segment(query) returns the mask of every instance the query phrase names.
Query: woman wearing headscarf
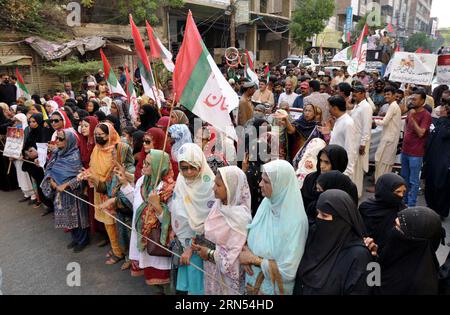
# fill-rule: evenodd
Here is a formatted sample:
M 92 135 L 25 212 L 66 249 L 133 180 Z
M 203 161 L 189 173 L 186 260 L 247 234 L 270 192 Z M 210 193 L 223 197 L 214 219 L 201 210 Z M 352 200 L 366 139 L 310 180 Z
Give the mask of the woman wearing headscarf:
M 252 222 L 248 227 L 248 237 L 247 244 L 240 256 L 240 264 L 245 265 L 246 271 L 247 294 L 279 295 L 292 295 L 297 269 L 303 255 L 308 233 L 308 221 L 304 209 L 301 195 L 298 187 L 294 169 L 286 160 L 275 160 L 264 165 L 261 186 L 265 198 L 262 202 Z M 259 288 L 259 281 L 262 277 L 263 280 Z
M 50 114 L 50 121 L 51 127 L 55 130 L 52 136 L 51 141 L 54 142 L 56 141 L 57 133 L 57 131 L 65 129 L 69 129 L 72 130 L 77 137 L 77 141 L 79 141 L 79 138 L 75 132 L 75 131 L 72 126 L 72 123 L 69 118 L 66 112 L 60 109 L 58 109 Z
M 319 138 L 315 138 L 305 144 L 304 149 L 302 155 L 298 154 L 296 156 L 292 163 L 296 172 L 300 188 L 300 190 L 303 186 L 305 177 L 312 173 L 317 171 L 318 159 L 317 155 L 318 155 L 320 151 L 324 149 L 327 145 L 325 141 Z
M 35 114 L 30 117 L 28 129 L 27 136 L 24 143 L 23 152 L 24 159 L 33 163 L 23 163 L 22 166 L 23 171 L 28 173 L 34 181 L 36 185 L 36 189 L 38 193 L 39 199 L 35 206 L 36 208 L 40 206 L 41 202 L 42 202 L 51 209 L 53 207 L 51 202 L 48 202 L 47 198 L 44 196 L 40 187 L 42 181 L 44 177 L 44 169 L 34 164 L 35 159 L 38 157 L 37 148 L 37 143 L 49 143 L 51 136 L 50 130 L 44 127 L 44 120 L 42 114 Z
M 220 144 L 217 141 L 216 130 L 211 126 L 204 126 L 197 131 L 197 135 L 195 141 L 196 143 L 200 145 L 207 159 L 208 164 L 214 173 L 217 174 L 218 169 L 222 167 L 227 166 L 228 164 L 223 153 L 219 149 Z
M 330 189 L 321 194 L 317 203 L 317 215 L 316 222 L 310 229 L 304 255 L 298 269 L 294 294 L 305 295 L 366 295 L 371 291 L 367 284 L 367 266 L 372 261 L 372 257 L 364 242 L 364 224 L 351 197 L 342 190 Z
M 112 101 L 111 108 L 111 114 L 119 119 L 120 123 L 121 130 L 123 130 L 127 127 L 132 125 L 131 120 L 128 116 L 128 111 L 126 108 L 126 103 L 124 102 L 120 99 L 115 99 Z
M 317 156 L 317 171 L 306 176 L 301 191 L 306 211 L 309 218 L 314 218 L 316 215 L 315 203 L 317 200 L 319 195 L 316 188 L 317 178 L 322 174 L 333 170 L 337 170 L 343 173 L 347 167 L 348 161 L 347 153 L 345 149 L 337 145 L 329 145 L 322 149 Z
M 341 190 L 347 193 L 351 197 L 357 207 L 358 203 L 357 188 L 356 186 L 347 175 L 344 174 L 339 171 L 332 170 L 332 171 L 322 174 L 318 177 L 317 181 L 316 188 L 319 194 L 319 195 L 324 192 L 328 190 L 335 189 Z M 316 205 L 313 206 L 316 207 Z
M 139 130 L 146 131 L 151 128 L 155 127 L 158 121 L 161 117 L 161 116 L 158 110 L 155 106 L 145 104 L 140 108 L 139 112 L 139 116 L 141 124 L 140 123 Z
M 178 177 L 172 199 L 169 204 L 169 208 L 171 215 L 172 228 L 183 248 L 183 252 L 178 270 L 176 289 L 190 294 L 199 295 L 204 294 L 204 277 L 203 273 L 192 267 L 192 263 L 203 269 L 203 260 L 195 253 L 193 253 L 191 239 L 196 236 L 204 234 L 204 224 L 215 202 L 213 189 L 214 183 L 214 174 L 208 165 L 205 157 L 202 151 L 198 145 L 191 143 L 187 143 L 182 146 L 179 151 L 178 158 L 180 173 Z
M 49 117 L 54 112 L 58 110 L 58 105 L 55 101 L 51 100 L 45 103 L 45 109 Z
M 292 136 L 289 142 L 288 146 L 290 155 L 290 159 L 294 159 L 298 152 L 303 146 L 307 141 L 313 138 L 321 137 L 320 133 L 316 128 L 319 123 L 316 119 L 318 112 L 316 106 L 310 104 L 304 107 L 302 116 L 296 120 L 291 124 L 286 114 L 275 118 L 283 119 L 286 126 L 287 133 Z
M 440 218 L 433 210 L 425 207 L 416 207 L 403 210 L 399 212 L 390 236 L 383 251 L 381 253 L 378 261 L 381 269 L 381 286 L 375 289 L 377 294 L 386 295 L 438 295 L 438 283 L 439 263 L 436 256 L 436 252 L 439 246 L 440 241 L 443 236 L 443 231 Z
M 171 154 L 174 159 L 179 162 L 178 157 L 179 153 L 178 152 L 181 147 L 185 144 L 188 143 L 192 143 L 192 137 L 191 133 L 186 125 L 173 125 L 169 127 L 168 131 L 171 141 L 172 149 Z
M 398 215 L 398 212 L 406 208 L 406 206 L 402 200 L 407 189 L 406 183 L 402 177 L 394 173 L 390 173 L 381 176 L 376 183 L 375 190 L 375 196 L 370 198 L 359 206 L 359 211 L 364 221 L 367 231 L 367 236 L 372 237 L 378 246 L 379 252 L 382 251 L 389 237 L 394 225 L 394 222 Z
M 89 231 L 88 233 L 89 222 L 88 209 L 85 203 L 64 192 L 64 190 L 81 197 L 81 187 L 80 183 L 77 179 L 77 175 L 81 171 L 82 166 L 76 138 L 72 131 L 68 130 L 61 130 L 57 132 L 57 149 L 50 160 L 47 164 L 45 172 L 45 176 L 42 182 L 41 187 L 46 197 L 53 201 L 54 205 L 55 228 L 71 229 L 72 242 L 67 246 L 68 250 L 74 248 L 74 252 L 80 252 L 89 244 Z
M 135 178 L 136 182 L 142 175 L 143 162 L 145 158 L 151 149 L 161 150 L 165 149 L 164 148 L 165 133 L 161 129 L 157 128 L 151 128 L 144 134 L 143 141 L 143 145 L 139 155 L 138 162 L 136 167 Z M 178 167 L 178 162 L 172 158 L 171 154 L 172 150 L 170 143 L 166 143 L 165 152 L 169 155 L 173 173 L 174 173 L 174 180 L 176 180 L 179 172 Z
M 180 110 L 175 109 L 172 111 L 171 118 L 171 125 L 181 124 L 188 125 L 189 125 L 189 120 L 185 113 L 184 112 Z
M 450 182 L 450 105 L 446 105 L 441 112 L 441 116 L 435 125 L 435 129 L 429 135 L 424 162 L 425 184 L 425 198 L 428 206 L 439 214 L 443 218 L 448 217 L 450 209 Z
M 140 153 L 141 152 L 143 147 L 144 137 L 146 133 L 140 130 L 135 130 L 131 135 L 131 143 L 128 143 L 132 146 L 133 150 L 133 155 L 135 159 L 135 164 L 139 163 Z
M 112 99 L 109 97 L 106 96 L 102 98 L 100 102 L 100 106 L 99 110 L 103 112 L 106 115 L 110 115 L 111 113 L 111 109 Z
M 238 293 L 244 294 L 245 282 L 245 278 L 244 271 L 239 262 L 239 256 L 247 239 L 247 227 L 251 222 L 252 218 L 251 213 L 251 197 L 250 192 L 245 174 L 237 166 L 230 166 L 218 169 L 215 181 L 214 190 L 216 201 L 204 224 L 205 228 L 205 238 L 209 241 L 215 244 L 215 248 L 211 248 L 193 243 L 193 248 L 204 261 L 204 266 L 205 270 L 208 274 L 213 275 L 215 279 L 208 277 L 204 277 L 205 295 L 234 295 Z M 217 279 L 223 280 L 226 287 L 217 282 Z
M 114 127 L 114 128 L 119 135 L 120 137 L 122 134 L 122 133 L 120 121 L 116 116 L 112 115 L 107 115 L 105 121 L 111 123 Z
M 17 177 L 15 170 L 15 168 L 11 168 L 8 175 L 8 168 L 10 161 L 8 157 L 1 155 L 0 158 L 0 175 L 3 180 L 0 183 L 0 190 L 7 191 L 14 190 L 18 188 Z M 13 118 L 13 115 L 10 110 L 8 105 L 5 103 L 0 103 L 0 150 L 4 150 L 6 136 L 8 127 L 13 127 L 14 121 L 10 118 Z
M 36 199 L 36 197 L 30 177 L 27 173 L 22 170 L 22 166 L 24 162 L 21 160 L 14 160 L 14 165 L 16 169 L 17 180 L 24 196 L 24 198 L 18 202 L 24 202 L 30 200 L 30 198 L 33 203 Z M 28 138 L 28 123 L 26 115 L 22 113 L 14 115 L 14 127 L 18 129 L 22 129 L 24 134 L 24 139 Z
M 165 133 L 167 129 L 169 126 L 170 128 L 170 117 L 166 116 L 164 116 L 159 119 L 156 125 L 156 127 L 162 129 Z
M 104 122 L 106 119 L 106 115 L 101 111 L 96 111 L 94 114 L 94 115 L 98 120 L 100 122 Z
M 125 258 L 124 250 L 121 246 L 121 242 L 115 221 L 108 213 L 114 212 L 118 209 L 115 200 L 116 195 L 120 189 L 121 185 L 120 181 L 117 175 L 114 171 L 115 168 L 125 168 L 126 177 L 133 177 L 134 171 L 134 162 L 131 149 L 127 144 L 120 142 L 120 137 L 111 124 L 107 123 L 101 123 L 97 125 L 94 134 L 96 144 L 91 155 L 90 166 L 88 170 L 84 171 L 81 177 L 88 180 L 93 184 L 95 190 L 94 199 L 94 204 L 100 208 L 95 208 L 95 219 L 104 224 L 111 244 L 112 249 L 108 254 L 108 259 L 105 264 L 115 264 Z M 123 205 L 128 205 L 128 201 L 123 198 Z
M 85 109 L 88 111 L 89 115 L 93 116 L 95 112 L 99 111 L 100 106 L 97 101 L 93 100 L 89 100 L 86 105 Z M 106 114 L 105 115 L 106 117 Z
M 159 227 L 161 231 L 159 242 L 162 246 L 168 247 L 170 228 L 170 221 L 171 217 L 168 209 L 167 202 L 171 198 L 175 185 L 173 178 L 173 173 L 171 169 L 169 155 L 163 151 L 151 149 L 144 162 L 143 175 L 137 182 L 135 190 L 129 185 L 121 188 L 133 204 L 133 213 L 132 226 L 137 229 L 132 231 L 130 242 L 130 258 L 132 262 L 131 274 L 135 276 L 144 274 L 146 283 L 153 286 L 159 287 L 163 294 L 170 281 L 171 257 L 166 257 L 149 255 L 147 251 L 148 240 L 145 238 L 150 238 L 152 230 Z

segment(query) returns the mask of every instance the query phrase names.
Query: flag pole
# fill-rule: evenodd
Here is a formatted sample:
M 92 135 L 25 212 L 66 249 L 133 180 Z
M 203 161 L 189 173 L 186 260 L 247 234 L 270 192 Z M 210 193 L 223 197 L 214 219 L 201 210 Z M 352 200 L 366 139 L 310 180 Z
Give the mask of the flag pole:
M 165 134 L 165 138 L 162 151 L 165 153 L 165 151 L 167 143 L 169 128 L 171 124 L 171 120 L 170 119 L 174 106 L 176 97 L 176 93 L 175 92 L 173 97 L 172 104 L 172 105 L 170 109 L 169 116 L 169 121 Z M 160 161 L 157 174 L 157 178 L 154 184 L 154 189 L 156 188 L 159 183 L 160 177 L 160 172 L 162 167 L 163 157 Z M 170 154 L 169 156 L 169 163 L 170 161 Z
M 10 159 L 9 164 L 7 172 L 7 175 L 11 174 L 10 173 L 11 168 L 12 164 L 12 162 Z

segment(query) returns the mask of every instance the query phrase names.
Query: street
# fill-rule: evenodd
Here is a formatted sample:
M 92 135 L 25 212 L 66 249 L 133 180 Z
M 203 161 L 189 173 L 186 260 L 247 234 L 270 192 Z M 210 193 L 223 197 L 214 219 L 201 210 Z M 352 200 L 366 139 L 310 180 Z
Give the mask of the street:
M 65 233 L 61 230 L 54 229 L 52 216 L 40 217 L 43 208 L 35 209 L 26 204 L 16 202 L 21 199 L 21 193 L 17 191 L 13 192 L 0 192 L 1 203 L 0 208 L 0 267 L 3 272 L 3 284 L 1 291 L 6 295 L 27 294 L 39 295 L 44 294 L 70 295 L 75 294 L 117 294 L 140 295 L 152 294 L 153 290 L 145 284 L 143 279 L 131 277 L 129 271 L 120 271 L 120 263 L 112 266 L 104 265 L 105 256 L 109 247 L 99 248 L 94 245 L 89 245 L 82 253 L 76 254 L 65 248 L 70 241 L 70 235 Z M 81 287 L 68 287 L 66 280 L 71 271 L 66 271 L 67 265 L 72 262 L 80 263 L 81 270 Z M 450 248 L 446 246 L 441 246 L 438 252 L 438 257 L 441 265 L 446 258 Z M 444 226 L 450 234 L 450 220 L 446 219 Z M 423 196 L 420 196 L 420 205 L 423 205 Z M 450 237 L 446 237 L 449 243 Z M 98 241 L 94 239 L 93 244 Z

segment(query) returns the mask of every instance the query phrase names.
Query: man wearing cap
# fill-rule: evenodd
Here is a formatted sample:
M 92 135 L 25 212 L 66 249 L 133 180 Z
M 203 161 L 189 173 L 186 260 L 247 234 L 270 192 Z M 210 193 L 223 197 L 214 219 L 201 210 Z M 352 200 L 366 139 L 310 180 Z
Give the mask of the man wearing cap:
M 274 96 L 272 92 L 268 89 L 267 90 L 267 85 L 265 81 L 261 80 L 260 82 L 259 80 L 259 88 L 254 94 L 252 98 L 252 101 L 257 103 L 268 104 L 270 105 L 270 108 L 272 108 L 274 104 Z
M 354 121 L 356 132 L 356 138 L 359 145 L 359 153 L 356 162 L 352 179 L 358 190 L 358 197 L 361 198 L 363 193 L 364 172 L 368 172 L 369 166 L 369 153 L 371 134 L 373 110 L 366 98 L 366 90 L 364 86 L 360 85 L 356 85 L 353 89 L 353 100 L 356 102 L 351 114 Z
M 320 82 L 315 80 L 309 82 L 309 86 L 311 90 L 312 94 L 304 98 L 304 105 L 313 105 L 318 106 L 321 108 L 322 112 L 322 123 L 324 123 L 328 121 L 329 117 L 329 109 L 328 100 L 330 97 L 330 95 L 325 93 L 323 94 L 320 93 Z
M 291 80 L 289 79 L 287 79 L 285 83 L 285 92 L 282 93 L 279 98 L 278 103 L 278 107 L 282 102 L 286 102 L 288 103 L 290 107 L 292 107 L 294 102 L 298 95 L 294 91 L 294 86 Z
M 310 95 L 310 88 L 309 83 L 305 81 L 300 84 L 300 95 L 298 95 L 294 102 L 293 107 L 296 108 L 303 108 L 304 106 L 304 98 Z
M 254 110 L 253 105 L 251 101 L 251 99 L 256 90 L 256 86 L 255 82 L 248 81 L 244 81 L 242 86 L 243 88 L 243 94 L 240 99 L 239 105 L 238 116 L 238 125 L 241 126 L 245 126 L 246 122 L 253 117 L 253 114 Z

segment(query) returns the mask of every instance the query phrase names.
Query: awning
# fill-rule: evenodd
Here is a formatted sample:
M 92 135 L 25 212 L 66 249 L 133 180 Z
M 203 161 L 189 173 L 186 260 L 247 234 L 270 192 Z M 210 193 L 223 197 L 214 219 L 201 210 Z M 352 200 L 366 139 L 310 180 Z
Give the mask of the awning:
M 17 55 L 12 55 L 8 56 L 0 56 L 0 66 L 31 66 L 32 64 L 32 58 L 31 56 Z

